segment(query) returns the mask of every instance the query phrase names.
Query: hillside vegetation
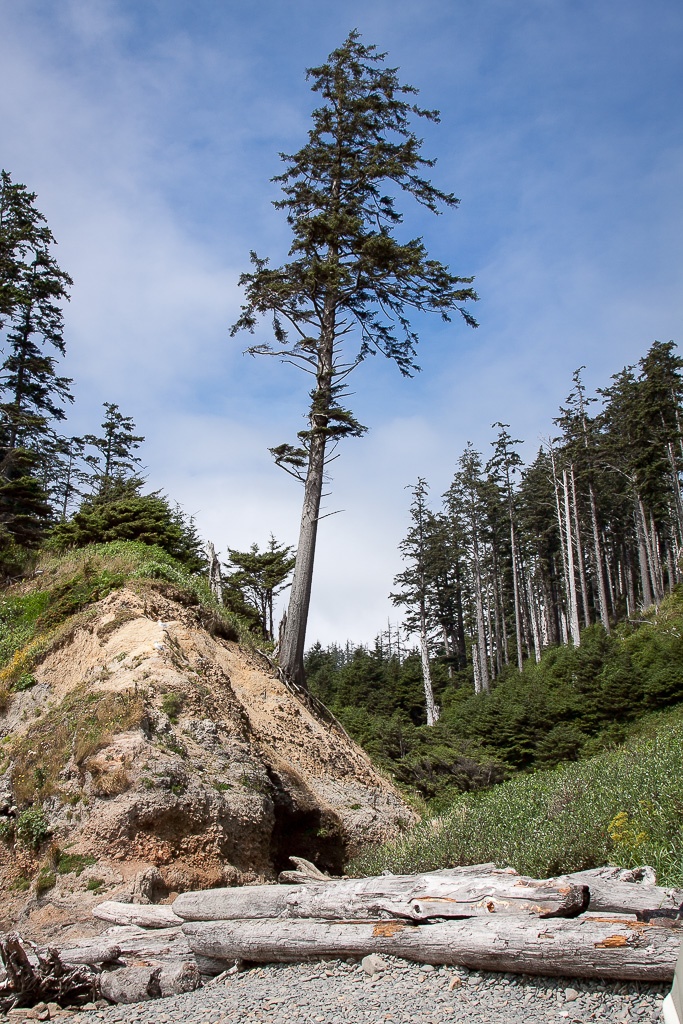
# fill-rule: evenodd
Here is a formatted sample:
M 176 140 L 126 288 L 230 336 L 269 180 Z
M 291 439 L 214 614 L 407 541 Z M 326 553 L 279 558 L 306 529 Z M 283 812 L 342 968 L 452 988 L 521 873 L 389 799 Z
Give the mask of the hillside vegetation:
M 434 727 L 425 726 L 420 661 L 416 652 L 401 660 L 387 655 L 378 644 L 374 651 L 313 648 L 308 657 L 309 682 L 314 693 L 327 703 L 352 735 L 400 784 L 417 790 L 436 812 L 461 791 L 485 788 L 519 771 L 526 772 L 588 757 L 624 741 L 645 715 L 683 702 L 683 592 L 679 588 L 639 621 L 622 623 L 608 635 L 598 623 L 581 632 L 581 647 L 556 647 L 545 650 L 539 663 L 527 659 L 521 673 L 510 665 L 490 693 L 475 694 L 464 672 L 449 677 L 445 668 L 435 661 L 433 675 L 442 717 Z
M 35 681 L 31 670 L 48 650 L 88 620 L 93 605 L 127 583 L 142 589 L 145 583 L 152 582 L 157 589 L 168 590 L 185 604 L 191 603 L 201 608 L 212 628 L 228 639 L 236 639 L 246 631 L 237 616 L 218 605 L 202 577 L 190 571 L 160 547 L 133 541 L 117 541 L 105 544 L 91 544 L 63 555 L 42 553 L 31 578 L 21 585 L 5 591 L 0 601 L 0 710 L 6 710 L 13 693 L 30 688 Z
M 538 878 L 593 867 L 610 862 L 631 868 L 645 863 L 655 867 L 660 884 L 683 887 L 683 708 L 653 716 L 621 747 L 575 764 L 567 764 L 530 775 L 519 775 L 485 792 L 460 794 L 440 817 L 426 820 L 395 841 L 366 852 L 352 862 L 348 870 L 356 875 L 377 874 L 385 870 L 404 873 L 492 861 Z

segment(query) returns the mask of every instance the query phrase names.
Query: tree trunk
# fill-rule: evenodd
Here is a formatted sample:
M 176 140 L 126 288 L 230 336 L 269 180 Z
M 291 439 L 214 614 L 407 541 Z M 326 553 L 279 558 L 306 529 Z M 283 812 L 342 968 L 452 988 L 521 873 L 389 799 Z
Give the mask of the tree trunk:
M 220 563 L 216 553 L 214 544 L 209 540 L 205 546 L 207 557 L 209 564 L 208 574 L 209 578 L 209 588 L 215 599 L 221 604 L 223 603 L 222 584 Z
M 574 566 L 572 531 L 570 513 L 570 503 L 567 472 L 565 468 L 563 472 L 564 504 L 567 562 L 567 575 L 570 630 L 574 646 L 578 647 L 580 643 L 580 630 Z
M 638 556 L 641 582 L 642 604 L 644 609 L 650 608 L 654 603 L 648 555 L 647 530 L 640 499 L 636 496 L 634 507 L 634 514 L 638 544 Z
M 493 915 L 489 917 L 420 925 L 391 921 L 355 923 L 333 923 L 306 919 L 292 920 L 249 920 L 187 923 L 182 927 L 195 954 L 233 961 L 238 959 L 261 962 L 295 962 L 317 957 L 356 957 L 376 953 L 432 964 L 462 965 L 472 969 L 544 975 L 612 979 L 635 979 L 650 982 L 671 980 L 680 946 L 680 932 L 611 916 L 539 921 L 534 917 Z
M 541 644 L 536 605 L 533 591 L 531 581 L 527 578 L 527 597 L 529 609 L 529 615 L 531 622 L 535 660 L 537 664 L 541 661 Z
M 590 626 L 590 613 L 588 597 L 588 591 L 583 553 L 583 549 L 580 526 L 577 501 L 574 468 L 573 463 L 570 467 L 574 531 L 576 543 L 577 561 L 579 572 L 579 576 L 581 587 L 583 612 L 584 626 Z
M 479 549 L 479 544 L 475 526 L 473 530 L 473 570 L 475 598 L 476 620 L 478 642 L 477 646 L 479 666 L 479 687 L 481 691 L 489 692 L 490 686 L 487 657 L 487 640 L 485 627 Z
M 596 503 L 592 483 L 588 487 L 594 554 L 594 559 L 598 597 L 598 604 L 600 620 L 607 633 L 610 634 L 610 627 L 603 561 L 602 547 L 598 525 Z
M 130 904 L 113 901 L 106 901 L 93 908 L 93 917 L 120 925 L 134 925 L 146 928 L 168 928 L 177 927 L 181 922 L 170 906 L 162 905 L 152 905 Z
M 439 709 L 435 703 L 431 679 L 425 607 L 422 599 L 420 611 L 420 648 L 423 685 L 425 696 L 427 723 L 430 727 L 436 724 L 439 718 Z

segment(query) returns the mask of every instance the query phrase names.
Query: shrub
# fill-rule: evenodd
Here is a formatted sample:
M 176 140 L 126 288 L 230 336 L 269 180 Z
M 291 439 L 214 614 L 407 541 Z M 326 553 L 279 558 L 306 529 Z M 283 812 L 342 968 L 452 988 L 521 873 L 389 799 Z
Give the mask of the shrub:
M 55 886 L 56 882 L 56 874 L 48 867 L 42 867 L 34 882 L 34 886 L 36 894 L 39 895 Z
M 647 862 L 656 869 L 661 885 L 683 885 L 683 835 L 680 824 L 683 813 L 683 723 L 681 714 L 660 715 L 642 737 L 632 739 L 622 748 L 584 761 L 513 778 L 485 792 L 461 794 L 441 817 L 428 819 L 400 838 L 381 847 L 368 849 L 352 862 L 348 870 L 354 874 L 377 874 L 386 869 L 396 873 L 408 873 L 489 861 L 538 877 L 595 867 L 613 861 L 630 868 Z
M 182 695 L 172 692 L 163 695 L 161 703 L 162 710 L 168 717 L 171 722 L 175 724 L 182 709 L 184 702 Z
M 59 874 L 75 873 L 78 877 L 85 868 L 96 863 L 96 858 L 91 855 L 72 854 L 61 852 L 58 859 L 57 870 Z
M 16 833 L 17 841 L 24 847 L 35 850 L 50 836 L 50 829 L 42 808 L 37 807 L 24 810 L 19 816 L 16 825 Z

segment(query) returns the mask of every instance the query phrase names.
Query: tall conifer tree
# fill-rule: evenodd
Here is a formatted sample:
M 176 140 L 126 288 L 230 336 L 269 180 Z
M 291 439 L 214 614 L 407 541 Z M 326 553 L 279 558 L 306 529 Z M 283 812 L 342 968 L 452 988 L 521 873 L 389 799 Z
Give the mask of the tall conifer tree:
M 394 232 L 403 219 L 394 202 L 396 192 L 406 193 L 431 212 L 459 204 L 454 195 L 440 191 L 422 173 L 435 162 L 420 155 L 421 141 L 410 127 L 411 116 L 437 122 L 438 112 L 421 109 L 409 100 L 417 91 L 400 83 L 395 68 L 385 67 L 385 54 L 362 42 L 354 30 L 324 64 L 306 72 L 323 103 L 313 113 L 307 144 L 295 154 L 282 156 L 287 169 L 275 179 L 282 186 L 283 198 L 274 204 L 285 212 L 293 234 L 289 262 L 275 269 L 252 253 L 253 271 L 240 277 L 247 299 L 234 330 L 254 330 L 261 315 L 272 318 L 273 341 L 251 346 L 250 353 L 276 355 L 313 376 L 307 428 L 299 433 L 297 445 L 284 444 L 272 449 L 276 461 L 304 482 L 304 497 L 295 571 L 280 654 L 281 671 L 293 682 L 304 683 L 303 656 L 324 472 L 330 447 L 344 437 L 362 435 L 365 429 L 344 405 L 347 376 L 369 354 L 381 354 L 393 360 L 405 376 L 417 370 L 415 360 L 418 338 L 409 318 L 413 312 L 438 312 L 446 321 L 454 311 L 476 325 L 464 303 L 475 298 L 470 279 L 455 276 L 443 264 L 429 257 L 421 238 L 399 241 Z

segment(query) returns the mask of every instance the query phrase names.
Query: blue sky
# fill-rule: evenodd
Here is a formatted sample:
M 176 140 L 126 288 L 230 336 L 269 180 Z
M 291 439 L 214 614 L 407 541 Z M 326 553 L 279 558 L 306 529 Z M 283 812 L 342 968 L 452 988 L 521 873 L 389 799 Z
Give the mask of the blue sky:
M 299 495 L 297 485 L 273 466 L 266 448 L 294 437 L 303 424 L 306 382 L 275 361 L 250 359 L 227 333 L 241 302 L 237 281 L 252 248 L 278 262 L 286 257 L 289 239 L 283 215 L 272 208 L 279 153 L 303 145 L 314 100 L 303 76 L 355 27 L 384 50 L 427 106 L 441 109 L 441 125 L 423 125 L 426 155 L 438 158 L 433 180 L 462 199 L 460 209 L 435 219 L 406 205 L 406 232 L 423 235 L 431 252 L 458 273 L 476 275 L 478 331 L 428 320 L 419 323 L 421 375 L 407 382 L 385 360 L 370 360 L 356 372 L 354 410 L 371 429 L 364 441 L 349 441 L 337 463 L 326 511 L 344 510 L 326 520 L 321 531 L 309 640 L 370 640 L 395 613 L 386 599 L 399 566 L 397 545 L 407 525 L 408 485 L 424 475 L 436 498 L 447 487 L 459 454 L 469 439 L 486 453 L 494 420 L 509 422 L 531 457 L 570 388 L 572 370 L 585 363 L 588 386 L 601 386 L 624 365 L 638 359 L 654 339 L 681 341 L 683 218 L 683 8 L 677 0 L 469 0 L 259 3 L 164 0 L 0 0 L 0 164 L 33 190 L 59 242 L 59 259 L 75 280 L 67 315 L 68 372 L 76 381 L 72 431 L 93 431 L 103 401 L 116 401 L 147 437 L 143 453 L 151 483 L 182 503 L 220 550 L 266 542 L 270 532 L 288 543 L 296 542 Z

